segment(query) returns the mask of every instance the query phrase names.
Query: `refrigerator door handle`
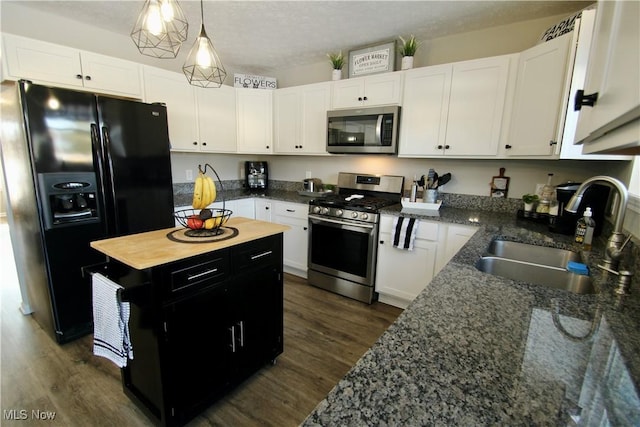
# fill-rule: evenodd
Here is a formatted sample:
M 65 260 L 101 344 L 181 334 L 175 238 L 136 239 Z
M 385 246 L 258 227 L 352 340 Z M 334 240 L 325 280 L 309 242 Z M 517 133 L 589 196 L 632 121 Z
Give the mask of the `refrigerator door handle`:
M 115 220 L 110 227 L 107 221 L 109 234 L 114 231 L 116 235 L 120 235 L 120 229 L 117 218 L 119 218 L 116 196 L 115 187 L 113 180 L 113 162 L 110 154 L 111 142 L 109 133 L 109 129 L 106 125 L 102 127 L 103 143 L 103 153 L 108 170 L 108 176 L 107 180 L 109 185 L 109 191 L 113 212 L 113 217 Z
M 108 210 L 105 190 L 106 190 L 104 181 L 105 177 L 103 152 L 98 128 L 97 124 L 93 123 L 91 125 L 91 137 L 93 148 L 93 152 L 95 153 L 97 169 L 97 175 L 99 179 L 97 179 L 102 206 L 102 211 L 100 215 L 105 224 L 107 233 L 109 231 L 108 226 L 109 226 L 106 213 Z

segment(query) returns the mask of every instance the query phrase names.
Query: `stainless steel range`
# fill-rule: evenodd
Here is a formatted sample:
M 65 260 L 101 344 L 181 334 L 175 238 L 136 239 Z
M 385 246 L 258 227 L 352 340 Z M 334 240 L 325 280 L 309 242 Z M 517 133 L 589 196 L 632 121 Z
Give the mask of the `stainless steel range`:
M 370 304 L 377 298 L 374 291 L 379 217 L 379 210 L 383 207 L 400 203 L 404 186 L 404 176 L 394 176 L 345 173 L 341 172 L 338 176 L 338 193 L 321 198 L 313 199 L 309 204 L 309 231 L 308 280 L 309 284 Z

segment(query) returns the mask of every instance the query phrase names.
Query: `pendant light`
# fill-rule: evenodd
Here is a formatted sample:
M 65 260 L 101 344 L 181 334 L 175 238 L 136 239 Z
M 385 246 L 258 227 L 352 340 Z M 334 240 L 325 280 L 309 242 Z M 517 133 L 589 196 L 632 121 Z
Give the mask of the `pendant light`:
M 204 25 L 203 5 L 203 1 L 201 0 L 201 17 L 202 21 L 200 33 L 191 49 L 183 66 L 183 71 L 188 80 L 191 85 L 200 86 L 205 88 L 212 87 L 220 87 L 226 78 L 226 72 L 210 40 L 207 36 Z
M 146 0 L 130 35 L 141 54 L 158 58 L 175 58 L 182 44 L 187 39 L 188 23 L 180 6 L 176 0 Z

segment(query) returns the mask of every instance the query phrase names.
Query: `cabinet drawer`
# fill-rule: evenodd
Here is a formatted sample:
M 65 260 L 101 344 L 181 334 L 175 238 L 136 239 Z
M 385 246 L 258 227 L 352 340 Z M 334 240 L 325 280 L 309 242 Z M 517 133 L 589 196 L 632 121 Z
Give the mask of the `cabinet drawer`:
M 307 219 L 308 213 L 308 205 L 296 203 L 276 202 L 274 208 L 276 216 L 283 216 L 302 219 Z
M 271 265 L 275 265 L 281 268 L 282 264 L 282 233 L 278 235 L 267 237 L 234 247 L 232 251 L 232 255 L 233 271 L 237 273 L 241 273 Z
M 421 239 L 434 241 L 438 240 L 439 225 L 438 223 L 422 220 L 420 219 L 416 235 L 416 239 Z M 387 215 L 382 215 L 380 223 L 380 233 L 392 233 L 393 224 L 396 217 Z
M 191 265 L 172 271 L 170 275 L 169 293 L 181 292 L 188 290 L 194 290 L 200 288 L 207 287 L 225 280 L 229 274 L 228 257 L 226 250 L 223 254 L 216 254 L 208 259 L 200 259 L 201 262 L 194 261 Z

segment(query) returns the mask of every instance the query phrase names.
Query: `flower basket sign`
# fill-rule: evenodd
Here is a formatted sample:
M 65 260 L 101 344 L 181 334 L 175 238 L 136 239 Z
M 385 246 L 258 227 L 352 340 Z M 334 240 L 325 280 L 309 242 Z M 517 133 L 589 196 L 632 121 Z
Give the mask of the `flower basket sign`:
M 349 54 L 349 77 L 358 77 L 366 75 L 395 71 L 395 56 L 396 48 L 395 41 L 374 45 L 350 51 Z

